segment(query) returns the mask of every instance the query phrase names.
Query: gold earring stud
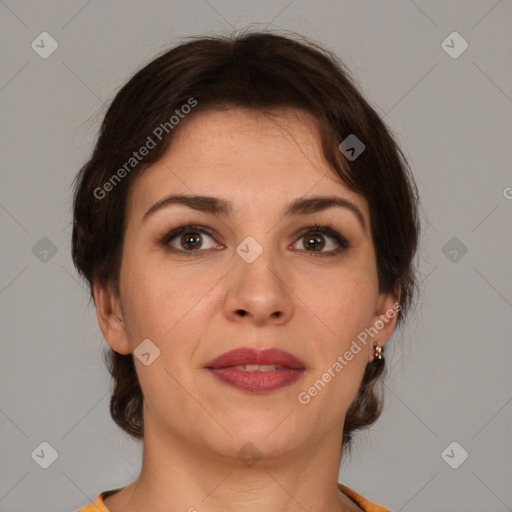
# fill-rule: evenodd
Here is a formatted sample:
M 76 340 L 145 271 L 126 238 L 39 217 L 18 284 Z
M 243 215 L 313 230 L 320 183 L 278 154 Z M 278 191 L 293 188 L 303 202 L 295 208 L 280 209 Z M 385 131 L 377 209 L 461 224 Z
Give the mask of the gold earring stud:
M 379 359 L 377 360 L 382 360 L 382 346 L 376 343 L 373 344 L 374 354 L 374 358 Z

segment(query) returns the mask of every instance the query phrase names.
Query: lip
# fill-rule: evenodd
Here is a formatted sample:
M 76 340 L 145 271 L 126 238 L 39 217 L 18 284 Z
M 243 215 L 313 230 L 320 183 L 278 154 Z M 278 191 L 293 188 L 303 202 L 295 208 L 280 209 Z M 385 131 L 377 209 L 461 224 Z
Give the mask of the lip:
M 291 369 L 305 369 L 305 364 L 299 359 L 293 355 L 281 349 L 273 348 L 262 350 L 247 348 L 240 348 L 225 352 L 204 366 L 209 369 L 217 369 L 249 364 L 260 365 L 274 364 Z
M 213 360 L 205 366 L 214 376 L 229 385 L 241 390 L 253 393 L 266 393 L 294 383 L 302 376 L 305 370 L 305 364 L 295 356 L 283 350 L 275 348 L 260 350 L 248 348 L 241 348 L 224 353 Z M 268 365 L 275 364 L 277 369 L 269 371 L 246 371 L 234 367 L 242 365 Z

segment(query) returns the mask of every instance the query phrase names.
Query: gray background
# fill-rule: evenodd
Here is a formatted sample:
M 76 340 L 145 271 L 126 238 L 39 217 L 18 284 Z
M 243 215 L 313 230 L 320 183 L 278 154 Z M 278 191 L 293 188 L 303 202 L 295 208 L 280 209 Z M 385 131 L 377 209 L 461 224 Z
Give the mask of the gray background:
M 1 434 L 0 511 L 70 512 L 96 497 L 100 491 L 130 483 L 138 474 L 141 448 L 114 425 L 107 413 L 111 382 L 100 356 L 104 346 L 86 290 L 79 282 L 70 258 L 71 179 L 89 155 L 105 106 L 132 73 L 182 36 L 223 33 L 245 26 L 293 30 L 319 41 L 337 53 L 352 71 L 365 94 L 395 132 L 412 165 L 422 196 L 423 239 L 420 262 L 422 297 L 407 329 L 393 342 L 385 412 L 376 426 L 360 436 L 353 452 L 342 464 L 340 480 L 395 511 L 503 511 L 512 509 L 511 373 L 512 273 L 510 269 L 512 188 L 510 128 L 512 119 L 512 2 L 503 0 L 469 1 L 255 1 L 213 0 L 128 2 L 91 0 L 28 2 L 8 0 L 0 2 L 1 46 L 4 55 L 0 89 L 2 124 L 2 184 L 0 196 L 2 263 L 0 270 L 0 298 L 2 333 L 0 424 Z M 30 45 L 45 30 L 58 42 L 58 50 L 43 60 Z M 458 469 L 452 469 L 440 455 L 455 440 L 470 455 Z M 470 44 L 467 50 L 454 60 L 440 44 L 455 30 Z M 30 455 L 45 440 L 59 453 L 49 469 L 42 469 Z M 461 460 L 459 447 L 449 453 L 452 463 Z

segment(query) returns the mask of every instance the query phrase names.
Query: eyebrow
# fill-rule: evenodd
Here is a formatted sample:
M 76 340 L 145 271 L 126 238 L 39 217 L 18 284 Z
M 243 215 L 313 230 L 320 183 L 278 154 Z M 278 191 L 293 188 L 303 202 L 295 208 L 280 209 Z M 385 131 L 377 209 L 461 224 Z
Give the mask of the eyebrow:
M 147 210 L 143 217 L 143 221 L 158 211 L 176 204 L 183 205 L 195 210 L 207 213 L 230 217 L 233 212 L 232 204 L 226 200 L 210 196 L 177 194 L 167 196 L 157 202 Z M 346 199 L 336 196 L 313 196 L 297 198 L 288 205 L 287 205 L 282 215 L 285 218 L 292 216 L 311 214 L 325 210 L 332 207 L 339 207 L 349 209 L 357 218 L 365 231 L 366 225 L 364 217 L 360 209 L 354 204 Z

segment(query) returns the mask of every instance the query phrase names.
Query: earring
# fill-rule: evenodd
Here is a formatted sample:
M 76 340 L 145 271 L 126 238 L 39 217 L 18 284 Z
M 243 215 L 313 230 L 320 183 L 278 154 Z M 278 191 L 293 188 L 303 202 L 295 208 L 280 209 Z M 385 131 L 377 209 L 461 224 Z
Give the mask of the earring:
M 382 360 L 383 356 L 382 355 L 382 346 L 376 343 L 373 344 L 374 354 L 374 358 L 379 359 L 377 360 Z

